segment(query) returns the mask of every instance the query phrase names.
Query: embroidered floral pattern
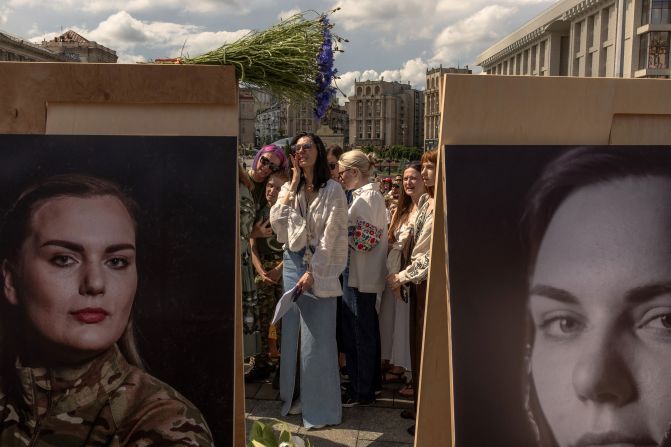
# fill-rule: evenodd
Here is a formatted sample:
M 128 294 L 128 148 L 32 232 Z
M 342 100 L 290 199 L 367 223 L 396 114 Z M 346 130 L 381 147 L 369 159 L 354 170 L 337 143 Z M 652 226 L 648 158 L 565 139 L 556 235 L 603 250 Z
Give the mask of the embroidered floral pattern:
M 379 242 L 379 241 L 382 236 L 383 230 L 371 224 L 360 219 L 357 219 L 356 226 L 354 227 L 350 237 L 349 245 L 355 250 L 364 252 L 369 251 L 375 247 Z

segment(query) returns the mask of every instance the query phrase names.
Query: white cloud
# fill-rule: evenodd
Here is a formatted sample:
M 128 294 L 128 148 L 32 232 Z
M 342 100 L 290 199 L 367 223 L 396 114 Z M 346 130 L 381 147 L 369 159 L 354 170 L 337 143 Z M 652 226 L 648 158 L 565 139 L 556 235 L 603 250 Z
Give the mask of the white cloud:
M 147 60 L 144 56 L 135 54 L 127 53 L 123 53 L 119 55 L 117 62 L 117 63 L 121 63 L 132 64 L 142 62 L 147 62 Z
M 204 31 L 200 26 L 180 24 L 169 22 L 151 22 L 138 20 L 124 10 L 110 16 L 99 24 L 96 28 L 89 30 L 76 27 L 71 28 L 86 38 L 113 49 L 117 51 L 120 60 L 130 60 L 137 61 L 139 57 L 147 58 L 134 53 L 139 46 L 161 52 L 158 57 L 194 56 L 214 49 L 226 43 L 230 43 L 247 34 L 249 30 L 244 29 L 231 32 L 225 31 Z M 49 40 L 60 34 L 55 32 L 41 35 L 32 39 L 34 41 Z
M 473 56 L 473 51 L 484 48 L 489 44 L 502 37 L 500 24 L 508 19 L 516 13 L 519 8 L 512 6 L 490 5 L 478 11 L 466 18 L 444 28 L 434 40 L 434 55 L 430 59 L 430 63 L 434 65 L 441 63 L 447 66 L 471 62 L 467 59 Z
M 6 7 L 0 7 L 0 26 L 4 26 L 8 21 L 10 11 L 8 7 L 4 6 Z
M 282 11 L 277 15 L 277 19 L 281 21 L 281 20 L 285 20 L 290 17 L 303 11 L 297 8 L 292 9 L 284 11 Z
M 437 0 L 339 0 L 335 6 L 342 8 L 334 16 L 334 20 L 347 31 L 351 31 L 361 28 L 376 30 L 384 32 L 393 32 L 390 42 L 403 42 L 410 39 L 423 38 L 430 34 L 432 27 L 431 18 L 435 13 Z
M 56 10 L 70 9 L 93 13 L 107 13 L 122 10 L 133 12 L 148 11 L 160 9 L 168 9 L 187 12 L 206 13 L 218 12 L 233 15 L 240 15 L 248 13 L 258 1 L 254 0 L 201 0 L 186 2 L 179 0 L 60 0 L 56 1 L 50 0 L 10 0 L 9 5 L 16 7 L 26 7 Z
M 425 87 L 427 63 L 420 58 L 416 58 L 405 62 L 403 66 L 399 69 L 390 69 L 380 72 L 370 69 L 362 71 L 352 71 L 342 74 L 337 82 L 338 87 L 346 96 L 339 96 L 339 100 L 341 104 L 345 102 L 345 98 L 354 95 L 354 86 L 357 81 L 375 80 L 394 81 L 404 83 L 409 83 L 415 89 L 421 90 Z

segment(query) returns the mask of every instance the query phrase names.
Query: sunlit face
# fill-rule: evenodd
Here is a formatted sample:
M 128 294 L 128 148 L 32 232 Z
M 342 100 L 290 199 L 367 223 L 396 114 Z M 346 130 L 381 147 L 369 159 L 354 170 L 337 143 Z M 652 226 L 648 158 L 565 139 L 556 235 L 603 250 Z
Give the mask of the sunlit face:
M 282 186 L 286 182 L 277 176 L 271 176 L 266 185 L 265 195 L 266 199 L 271 206 L 274 205 L 277 200 L 279 192 Z
M 46 353 L 66 363 L 75 363 L 91 357 L 109 348 L 120 338 L 128 322 L 137 285 L 137 276 L 135 258 L 135 229 L 128 211 L 118 199 L 112 196 L 99 196 L 90 198 L 62 197 L 51 199 L 42 204 L 34 211 L 27 236 L 20 250 L 16 266 L 10 269 L 8 265 L 4 265 L 6 295 L 11 304 L 17 306 L 25 322 L 26 338 L 31 344 L 36 343 L 34 351 Z
M 403 176 L 403 184 L 404 192 L 409 196 L 415 201 L 425 193 L 424 183 L 418 171 L 412 168 L 409 168 L 404 171 Z
M 263 179 L 267 178 L 271 173 L 278 171 L 280 168 L 280 160 L 278 156 L 271 152 L 267 152 L 262 154 L 257 162 L 256 168 L 256 172 L 257 176 Z
M 357 168 L 351 167 L 346 166 L 342 164 L 339 164 L 339 171 L 338 178 L 340 182 L 346 190 L 350 190 L 355 189 L 358 182 L 358 176 L 359 172 Z
M 671 421 L 671 220 L 671 179 L 658 177 L 620 179 L 579 189 L 562 203 L 553 217 L 542 240 L 530 285 L 529 309 L 536 329 L 531 361 L 531 371 L 543 414 L 560 446 L 615 445 L 619 446 L 658 445 Z
M 303 136 L 298 140 L 294 146 L 296 161 L 300 167 L 304 169 L 306 168 L 313 167 L 316 163 L 318 152 L 317 148 L 311 137 L 307 136 Z
M 424 182 L 425 187 L 430 187 L 434 186 L 435 182 L 435 177 L 436 167 L 434 163 L 430 162 L 422 163 L 421 176 Z
M 327 160 L 329 168 L 331 178 L 336 181 L 338 181 L 338 175 L 339 171 L 338 166 L 338 162 L 337 158 L 330 154 L 328 155 L 327 156 Z

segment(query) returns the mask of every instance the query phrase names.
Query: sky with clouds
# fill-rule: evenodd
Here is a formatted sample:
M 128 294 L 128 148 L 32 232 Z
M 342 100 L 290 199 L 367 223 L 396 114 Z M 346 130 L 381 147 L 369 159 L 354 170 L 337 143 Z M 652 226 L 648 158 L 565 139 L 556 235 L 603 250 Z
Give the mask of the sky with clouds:
M 71 28 L 88 38 L 117 51 L 119 62 L 130 63 L 187 54 L 193 56 L 230 42 L 252 30 L 262 30 L 297 11 L 341 9 L 332 16 L 336 33 L 348 39 L 344 53 L 339 53 L 336 63 L 339 73 L 338 88 L 351 95 L 355 80 L 381 79 L 408 82 L 420 90 L 425 87 L 426 68 L 472 65 L 478 54 L 553 4 L 555 0 L 219 0 L 0 0 L 0 29 L 36 42 L 53 37 Z

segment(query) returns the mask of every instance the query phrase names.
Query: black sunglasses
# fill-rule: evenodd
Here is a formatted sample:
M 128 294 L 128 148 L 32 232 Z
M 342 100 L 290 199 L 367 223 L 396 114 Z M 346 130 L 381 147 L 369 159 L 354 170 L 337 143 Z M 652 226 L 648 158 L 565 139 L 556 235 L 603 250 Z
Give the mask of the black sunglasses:
M 392 188 L 398 188 L 401 186 L 398 184 L 394 183 L 393 185 L 392 183 Z
M 262 156 L 259 160 L 262 165 L 266 166 L 270 169 L 272 173 L 278 172 L 281 168 L 277 165 L 272 162 L 267 158 Z
M 291 148 L 294 153 L 299 151 L 302 150 L 307 150 L 312 148 L 313 147 L 313 143 L 305 143 L 301 144 L 296 144 L 292 146 L 291 147 Z
M 344 173 L 354 168 L 347 168 L 344 170 L 339 172 L 338 175 L 339 180 L 342 180 L 343 178 Z

